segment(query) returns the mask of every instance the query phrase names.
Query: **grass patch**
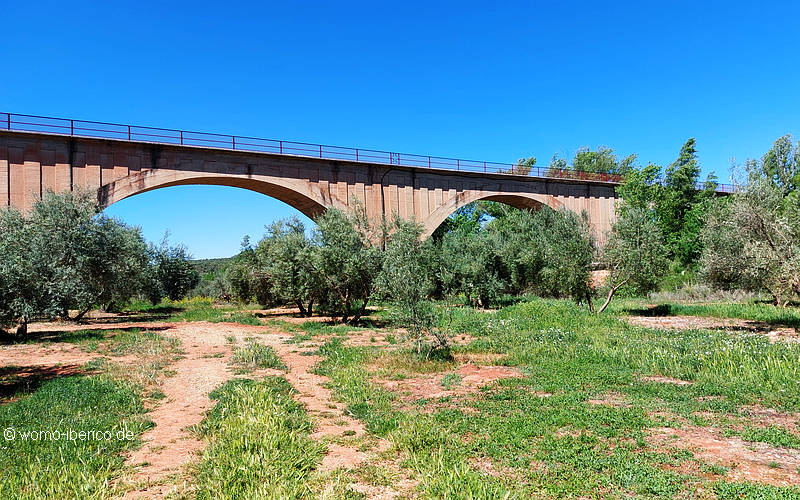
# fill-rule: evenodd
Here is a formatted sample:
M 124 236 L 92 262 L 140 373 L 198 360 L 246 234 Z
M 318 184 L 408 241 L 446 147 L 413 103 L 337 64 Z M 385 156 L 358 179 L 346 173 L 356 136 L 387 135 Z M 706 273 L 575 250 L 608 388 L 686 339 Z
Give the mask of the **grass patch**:
M 12 440 L 4 438 L 0 450 L 0 490 L 3 498 L 103 498 L 112 495 L 111 481 L 119 475 L 124 463 L 123 452 L 136 446 L 140 434 L 152 425 L 144 416 L 144 408 L 135 388 L 129 384 L 102 376 L 57 378 L 45 383 L 34 393 L 18 401 L 0 406 L 0 429 L 13 428 L 16 438 Z M 110 432 L 111 439 L 50 439 L 21 438 L 24 433 L 43 431 L 66 432 L 70 430 Z
M 440 384 L 443 388 L 448 389 L 452 389 L 461 385 L 462 379 L 461 375 L 454 373 L 450 373 L 441 378 Z
M 796 449 L 800 448 L 800 437 L 783 427 L 774 425 L 764 428 L 747 426 L 740 432 L 731 432 L 730 435 L 739 435 L 744 441 L 761 442 L 766 443 L 776 447 L 792 448 Z
M 475 398 L 454 398 L 401 411 L 394 404 L 394 396 L 372 382 L 366 367 L 378 365 L 378 371 L 432 374 L 447 366 L 442 360 L 421 366 L 405 363 L 403 352 L 378 356 L 376 348 L 348 347 L 335 337 L 319 349 L 324 358 L 317 369 L 330 378 L 334 395 L 346 404 L 348 412 L 365 422 L 368 432 L 388 436 L 403 458 L 401 465 L 419 481 L 419 496 L 483 498 L 515 495 L 519 498 L 596 496 L 673 498 L 697 496 L 714 489 L 722 497 L 791 497 L 799 490 L 792 488 L 720 486 L 704 477 L 676 472 L 685 461 L 695 462 L 691 454 L 679 449 L 662 451 L 647 442 L 648 428 L 665 425 L 664 418 L 650 416 L 655 410 L 672 416 L 674 425 L 680 425 L 678 419 L 706 410 L 732 416 L 714 422 L 724 430 L 736 425 L 737 406 L 754 403 L 791 409 L 800 408 L 800 346 L 773 344 L 755 335 L 695 330 L 670 333 L 634 326 L 609 315 L 594 315 L 568 301 L 537 299 L 489 312 L 451 307 L 447 321 L 456 332 L 476 339 L 458 351 L 503 354 L 503 364 L 518 367 L 525 378 L 507 379 L 483 388 Z M 684 386 L 642 382 L 643 375 L 662 375 L 695 382 Z M 788 436 L 773 430 L 771 436 L 750 436 L 779 443 Z M 491 474 L 481 472 L 486 466 L 495 469 Z M 593 399 L 608 400 L 607 404 L 594 404 Z
M 252 369 L 259 368 L 272 368 L 287 371 L 288 368 L 278 356 L 272 347 L 261 344 L 254 340 L 249 340 L 246 345 L 235 350 L 232 357 L 232 362 L 239 365 L 244 368 Z
M 278 377 L 269 377 L 261 381 L 245 380 L 233 380 L 212 392 L 210 397 L 218 401 L 199 428 L 199 433 L 210 441 L 197 470 L 197 498 L 318 498 L 310 481 L 314 469 L 321 459 L 324 447 L 309 437 L 311 426 L 301 406 L 292 399 L 293 390 L 289 383 Z

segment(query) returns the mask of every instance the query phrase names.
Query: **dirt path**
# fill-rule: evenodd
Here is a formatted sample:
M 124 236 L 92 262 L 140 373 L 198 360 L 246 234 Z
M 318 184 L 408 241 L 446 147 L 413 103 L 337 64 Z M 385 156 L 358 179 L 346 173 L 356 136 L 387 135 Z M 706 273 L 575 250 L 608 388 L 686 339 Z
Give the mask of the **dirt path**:
M 312 373 L 312 368 L 321 360 L 320 356 L 312 354 L 316 349 L 314 339 L 308 343 L 312 346 L 303 347 L 286 343 L 285 340 L 271 334 L 259 337 L 259 341 L 272 347 L 288 368 L 285 377 L 298 392 L 295 399 L 305 407 L 315 425 L 315 430 L 310 437 L 317 439 L 350 436 L 357 437 L 363 435 L 365 431 L 363 424 L 343 412 L 340 404 L 334 401 L 331 392 L 325 385 L 328 381 L 327 377 Z M 356 466 L 367 458 L 367 454 L 354 447 L 328 442 L 328 451 L 321 464 L 321 470 L 332 470 L 340 467 L 351 468 Z
M 214 403 L 209 397 L 211 391 L 237 376 L 229 365 L 234 349 L 251 338 L 274 349 L 288 369 L 285 373 L 269 369 L 260 370 L 241 376 L 256 377 L 268 375 L 282 375 L 298 391 L 294 398 L 304 406 L 315 426 L 311 438 L 326 442 L 327 452 L 320 466 L 321 471 L 356 467 L 370 457 L 372 452 L 361 449 L 366 431 L 362 423 L 348 415 L 326 386 L 328 379 L 311 371 L 322 358 L 314 353 L 324 339 L 318 336 L 300 345 L 287 343 L 293 336 L 272 326 L 251 326 L 228 323 L 189 322 L 179 323 L 145 321 L 122 323 L 90 322 L 86 324 L 62 323 L 43 323 L 30 325 L 29 333 L 39 333 L 44 343 L 0 346 L 0 367 L 21 372 L 49 370 L 57 374 L 81 370 L 85 363 L 101 357 L 106 357 L 123 366 L 132 366 L 142 361 L 135 355 L 114 357 L 107 354 L 84 352 L 78 346 L 65 342 L 46 343 L 51 331 L 54 339 L 64 332 L 83 330 L 125 330 L 135 328 L 157 332 L 165 337 L 179 339 L 183 356 L 166 367 L 172 374 L 160 380 L 159 387 L 166 397 L 147 415 L 156 425 L 142 436 L 143 445 L 128 456 L 126 461 L 132 471 L 120 480 L 120 485 L 129 490 L 123 498 L 159 498 L 175 493 L 180 494 L 186 483 L 186 466 L 199 458 L 205 444 L 190 432 L 190 427 L 200 423 Z M 387 345 L 384 339 L 373 339 L 374 331 L 353 332 L 355 344 Z M 380 439 L 374 449 L 377 453 L 388 448 L 388 442 Z
M 148 415 L 156 426 L 142 436 L 144 445 L 129 456 L 127 463 L 135 467 L 136 472 L 125 481 L 135 486 L 135 490 L 129 492 L 125 498 L 147 498 L 160 497 L 177 490 L 176 482 L 170 477 L 182 474 L 186 465 L 196 459 L 205 444 L 187 431 L 188 427 L 200 423 L 213 404 L 209 397 L 211 391 L 235 376 L 228 364 L 234 348 L 250 338 L 272 347 L 289 369 L 286 373 L 260 369 L 246 377 L 277 374 L 284 376 L 298 392 L 294 398 L 304 405 L 316 428 L 311 438 L 325 440 L 336 437 L 349 436 L 357 437 L 365 434 L 363 424 L 342 412 L 325 385 L 329 379 L 311 372 L 312 368 L 321 358 L 311 354 L 316 348 L 286 344 L 292 335 L 277 331 L 271 327 L 259 327 L 222 323 L 180 323 L 160 333 L 166 337 L 180 338 L 184 357 L 168 367 L 177 373 L 163 381 L 161 389 L 166 396 L 166 400 Z M 366 453 L 352 446 L 328 442 L 328 452 L 321 464 L 321 470 L 354 467 L 366 459 Z M 234 346 L 227 340 L 232 337 L 237 340 Z
M 232 377 L 233 373 L 228 368 L 231 348 L 215 324 L 189 323 L 161 333 L 166 336 L 180 339 L 184 357 L 168 367 L 176 373 L 163 381 L 160 388 L 166 396 L 166 400 L 147 415 L 156 425 L 142 436 L 144 444 L 128 457 L 127 463 L 136 468 L 136 472 L 128 481 L 138 486 L 127 494 L 125 498 L 143 498 L 162 497 L 176 487 L 164 483 L 170 476 L 182 473 L 185 466 L 196 458 L 198 452 L 203 449 L 204 443 L 188 432 L 187 427 L 200 423 L 213 404 L 209 397 L 211 391 Z

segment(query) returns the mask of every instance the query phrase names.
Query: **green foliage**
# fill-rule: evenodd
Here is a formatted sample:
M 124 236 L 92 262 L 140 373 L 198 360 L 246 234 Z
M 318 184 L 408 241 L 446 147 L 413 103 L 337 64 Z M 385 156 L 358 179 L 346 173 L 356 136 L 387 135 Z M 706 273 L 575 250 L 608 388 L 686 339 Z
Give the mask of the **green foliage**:
M 636 155 L 630 155 L 618 161 L 613 149 L 601 146 L 594 151 L 587 147 L 580 148 L 576 153 L 572 162 L 572 169 L 576 171 L 596 173 L 621 174 L 625 174 L 632 169 L 636 159 Z
M 535 156 L 531 156 L 531 157 L 519 159 L 515 165 L 506 173 L 509 173 L 519 175 L 529 175 L 535 165 L 536 165 L 537 159 Z
M 150 280 L 147 292 L 149 297 L 154 304 L 159 302 L 161 298 L 166 297 L 173 301 L 184 298 L 200 281 L 200 276 L 191 261 L 191 256 L 185 246 L 181 245 L 170 246 L 168 242 L 168 235 L 165 235 L 159 245 L 150 245 L 151 261 Z
M 296 217 L 283 221 L 278 221 L 267 227 L 267 233 L 255 249 L 256 271 L 265 277 L 271 286 L 270 295 L 276 302 L 296 304 L 303 316 L 311 316 L 314 302 L 320 294 L 320 276 L 315 272 L 314 261 L 316 248 L 306 235 L 304 226 Z
M 785 305 L 800 294 L 800 203 L 796 191 L 786 191 L 785 184 L 788 173 L 783 177 L 775 172 L 776 166 L 765 166 L 783 154 L 784 141 L 780 140 L 761 163 L 749 163 L 749 182 L 727 202 L 719 204 L 710 212 L 706 228 L 702 235 L 705 248 L 702 258 L 702 274 L 709 283 L 722 289 L 741 288 L 756 291 L 766 290 L 774 299 L 776 304 Z
M 98 207 L 92 197 L 85 193 L 47 193 L 24 216 L 12 208 L 0 210 L 0 252 L 4 257 L 0 263 L 0 327 L 19 319 L 24 323 L 32 317 L 67 317 L 69 309 L 78 309 L 80 317 L 91 307 L 101 305 L 109 309 L 141 293 L 148 279 L 149 265 L 147 248 L 139 230 L 98 213 Z
M 682 146 L 677 159 L 665 170 L 662 181 L 661 166 L 650 164 L 640 169 L 631 168 L 624 172 L 626 181 L 616 189 L 624 203 L 619 208 L 619 215 L 624 215 L 624 211 L 630 209 L 650 210 L 662 233 L 666 247 L 666 257 L 676 260 L 683 268 L 691 268 L 695 266 L 702 251 L 702 241 L 700 237 L 707 213 L 713 202 L 716 185 L 715 177 L 711 174 L 701 186 L 700 179 L 700 167 L 698 162 L 695 139 L 691 138 Z
M 375 221 L 369 220 L 363 206 L 356 204 L 355 208 L 349 212 L 334 209 L 330 209 L 316 219 L 315 241 L 318 248 L 314 255 L 315 270 L 320 280 L 320 305 L 326 312 L 340 317 L 341 321 L 356 324 L 365 311 L 368 303 L 375 290 L 376 282 L 382 266 L 382 251 L 378 243 L 384 239 L 382 227 L 376 226 Z
M 699 233 L 702 228 L 703 212 L 703 202 L 712 196 L 716 185 L 713 177 L 709 177 L 703 189 L 698 190 L 700 171 L 700 167 L 697 160 L 696 143 L 694 138 L 690 138 L 682 147 L 676 160 L 665 170 L 664 187 L 660 194 L 657 204 L 660 224 L 672 256 L 679 260 L 684 265 L 689 265 L 695 262 L 699 256 L 700 247 L 694 243 L 699 240 Z
M 462 294 L 470 304 L 485 307 L 492 306 L 504 289 L 505 284 L 501 275 L 502 269 L 501 258 L 497 251 L 501 244 L 499 237 L 496 233 L 485 231 L 470 233 L 464 230 L 458 230 L 446 234 L 438 245 L 441 257 L 440 286 L 444 293 L 448 295 Z
M 463 295 L 471 304 L 487 307 L 497 304 L 504 293 L 517 294 L 532 290 L 546 296 L 569 297 L 582 300 L 589 296 L 589 275 L 594 257 L 594 243 L 586 218 L 565 210 L 554 211 L 545 206 L 535 211 L 520 210 L 494 202 L 480 202 L 455 215 L 449 229 L 439 236 L 438 245 L 440 272 L 436 291 L 444 295 Z
M 233 258 L 218 258 L 214 259 L 196 259 L 191 261 L 200 276 L 200 281 L 196 287 L 191 292 L 191 296 L 203 296 L 221 300 L 229 301 L 232 297 L 231 290 L 228 282 L 225 278 L 226 270 L 232 264 Z
M 533 290 L 542 295 L 556 297 L 572 297 L 579 301 L 587 298 L 590 293 L 589 283 L 591 267 L 595 254 L 595 247 L 586 213 L 581 216 L 567 210 L 554 211 L 544 207 L 534 213 L 506 208 L 504 217 L 496 217 L 489 227 L 497 230 L 502 246 L 500 252 L 511 285 L 506 291 L 517 293 Z
M 764 156 L 760 163 L 750 159 L 748 163 L 751 171 L 759 171 L 760 175 L 781 190 L 784 197 L 796 192 L 800 186 L 800 142 L 793 144 L 791 135 L 786 135 L 776 140 L 772 147 Z
M 633 209 L 656 210 L 663 188 L 659 181 L 661 170 L 660 166 L 651 163 L 639 169 L 633 169 L 626 173 L 623 183 L 617 187 L 617 193 L 624 203 L 618 208 L 621 214 L 627 209 Z
M 430 338 L 434 341 L 425 357 L 430 355 L 432 349 L 447 349 L 447 331 L 438 327 L 439 315 L 429 299 L 434 287 L 435 270 L 432 265 L 436 260 L 435 249 L 430 241 L 420 241 L 423 229 L 421 225 L 395 217 L 383 257 L 383 267 L 378 282 L 383 294 L 393 300 L 395 305 L 392 320 L 407 331 L 408 338 L 415 342 L 418 355 L 422 353 L 424 339 Z
M 666 251 L 661 233 L 651 211 L 639 208 L 623 210 L 614 225 L 603 250 L 603 261 L 610 272 L 608 283 L 609 292 L 605 303 L 598 312 L 602 312 L 609 304 L 614 294 L 623 286 L 628 286 L 637 293 L 644 294 L 657 288 L 660 278 L 667 269 Z

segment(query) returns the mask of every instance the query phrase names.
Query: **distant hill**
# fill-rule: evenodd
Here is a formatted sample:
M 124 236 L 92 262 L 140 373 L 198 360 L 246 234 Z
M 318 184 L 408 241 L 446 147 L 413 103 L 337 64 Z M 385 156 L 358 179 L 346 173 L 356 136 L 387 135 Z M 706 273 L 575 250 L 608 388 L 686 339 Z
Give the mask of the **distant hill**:
M 206 279 L 214 277 L 224 271 L 233 259 L 233 257 L 229 257 L 227 258 L 199 259 L 195 259 L 191 261 L 195 268 L 202 278 Z

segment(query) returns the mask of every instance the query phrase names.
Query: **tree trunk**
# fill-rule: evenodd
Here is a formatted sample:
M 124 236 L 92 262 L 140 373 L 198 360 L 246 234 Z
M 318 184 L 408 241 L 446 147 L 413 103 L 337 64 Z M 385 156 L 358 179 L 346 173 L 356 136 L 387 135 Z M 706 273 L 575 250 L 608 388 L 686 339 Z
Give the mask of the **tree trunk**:
M 590 312 L 594 312 L 593 302 L 592 298 L 592 294 L 591 290 L 587 290 L 586 294 L 586 298 L 588 306 Z
M 368 302 L 369 298 L 365 297 L 361 306 L 357 312 L 354 316 L 350 321 L 350 324 L 355 326 L 359 320 L 363 315 L 365 312 Z
M 28 323 L 27 318 L 23 316 L 21 319 L 21 321 L 16 330 L 15 335 L 26 335 L 27 333 Z
M 611 301 L 613 296 L 619 288 L 625 284 L 629 279 L 625 279 L 615 286 L 610 289 L 607 298 L 605 302 L 602 306 L 597 312 L 598 316 L 600 314 L 607 308 Z
M 307 308 L 307 317 L 311 317 L 312 316 L 313 304 L 313 299 L 309 301 Z
M 73 317 L 74 321 L 78 321 L 81 320 L 84 315 L 90 311 L 91 307 L 92 306 L 87 306 L 85 309 L 78 313 L 78 314 L 74 319 Z
M 307 316 L 306 311 L 306 310 L 303 305 L 302 300 L 298 299 L 297 301 L 296 299 L 296 305 L 298 306 L 300 313 L 300 315 L 304 317 Z

